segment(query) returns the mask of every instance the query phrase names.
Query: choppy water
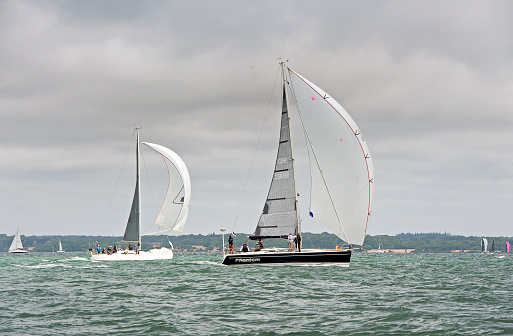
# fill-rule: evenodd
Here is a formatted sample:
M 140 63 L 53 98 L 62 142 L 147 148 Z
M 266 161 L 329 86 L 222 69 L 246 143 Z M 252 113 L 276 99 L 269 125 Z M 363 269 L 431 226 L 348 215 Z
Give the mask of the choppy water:
M 86 254 L 33 253 L 25 256 L 14 256 L 0 252 L 0 297 L 3 307 L 0 311 L 0 335 L 236 335 L 509 335 L 513 335 L 513 254 L 501 258 L 497 255 L 426 254 L 414 255 L 392 254 L 355 254 L 349 268 L 337 266 L 276 266 L 262 265 L 222 266 L 219 254 L 177 254 L 172 261 L 128 263 L 99 263 L 89 261 Z

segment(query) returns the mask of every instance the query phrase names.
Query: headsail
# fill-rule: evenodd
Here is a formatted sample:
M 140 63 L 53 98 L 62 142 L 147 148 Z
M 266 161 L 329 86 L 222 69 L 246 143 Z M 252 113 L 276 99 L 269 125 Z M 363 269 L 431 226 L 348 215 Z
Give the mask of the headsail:
M 510 244 L 507 240 L 505 243 L 505 247 L 506 253 L 509 253 L 510 251 Z
M 324 91 L 292 70 L 287 68 L 290 81 L 290 88 L 294 96 L 304 128 L 309 153 L 312 184 L 310 211 L 310 215 L 328 228 L 336 235 L 350 244 L 363 245 L 371 211 L 374 188 L 374 175 L 372 162 L 368 148 L 357 125 L 343 107 Z
M 185 225 L 188 213 L 191 196 L 191 183 L 188 170 L 184 162 L 176 153 L 169 149 L 160 145 L 143 142 L 143 143 L 161 154 L 165 160 L 169 175 L 169 183 L 165 198 L 155 221 L 156 224 L 170 230 L 173 230 L 181 233 Z M 171 162 L 171 166 L 166 163 Z
M 277 155 L 274 172 L 267 198 L 255 232 L 251 239 L 266 238 L 275 238 L 286 237 L 291 233 L 295 236 L 298 232 L 298 221 L 296 195 L 297 196 L 294 172 L 294 166 L 291 139 L 289 125 L 289 119 L 286 89 L 284 85 L 283 90 L 283 96 L 281 120 L 280 136 Z
M 13 239 L 13 240 L 9 249 L 9 251 L 22 250 L 23 248 L 22 242 L 21 241 L 21 237 L 19 233 L 19 228 L 18 228 L 15 236 Z

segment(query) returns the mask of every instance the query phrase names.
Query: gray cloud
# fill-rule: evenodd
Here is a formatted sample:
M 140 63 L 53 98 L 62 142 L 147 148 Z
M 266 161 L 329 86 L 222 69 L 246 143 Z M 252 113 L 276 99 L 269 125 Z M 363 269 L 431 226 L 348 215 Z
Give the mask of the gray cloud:
M 143 140 L 163 144 L 177 152 L 189 166 L 193 183 L 193 198 L 186 233 L 206 233 L 233 226 L 262 122 L 269 105 L 269 113 L 235 230 L 251 232 L 262 208 L 272 170 L 278 126 L 279 92 L 269 103 L 278 68 L 277 57 L 289 58 L 291 67 L 327 91 L 345 107 L 363 131 L 374 159 L 377 186 L 369 234 L 393 234 L 399 232 L 447 231 L 457 234 L 510 235 L 507 210 L 512 198 L 512 99 L 513 81 L 511 4 L 507 2 L 377 1 L 340 2 L 336 1 L 262 1 L 251 3 L 235 1 L 135 2 L 3 1 L 0 5 L 0 155 L 0 177 L 3 211 L 1 231 L 11 235 L 19 225 L 23 234 L 121 234 L 128 214 L 133 182 L 129 159 L 103 227 L 102 222 L 131 138 L 134 123 L 142 127 Z M 307 213 L 308 172 L 300 162 L 301 211 Z M 145 221 L 152 222 L 155 210 L 152 194 L 147 197 Z M 147 152 L 149 170 L 159 170 Z M 306 231 L 324 231 L 305 221 Z M 293 135 L 302 152 L 301 132 Z M 158 189 L 160 177 L 151 183 Z

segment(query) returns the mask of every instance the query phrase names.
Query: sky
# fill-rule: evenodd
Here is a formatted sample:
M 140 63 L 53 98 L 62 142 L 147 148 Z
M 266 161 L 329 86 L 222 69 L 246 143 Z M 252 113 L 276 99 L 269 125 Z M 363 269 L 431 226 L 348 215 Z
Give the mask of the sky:
M 273 172 L 279 132 L 280 94 L 275 85 L 279 69 L 278 58 L 289 61 L 287 65 L 329 93 L 349 112 L 365 136 L 375 167 L 375 192 L 372 213 L 367 232 L 371 235 L 423 232 L 445 232 L 457 235 L 512 236 L 513 175 L 513 3 L 506 1 L 269 1 L 46 1 L 0 0 L 0 234 L 13 235 L 18 227 L 23 235 L 123 235 L 135 183 L 133 135 L 134 124 L 141 128 L 141 140 L 161 144 L 175 151 L 187 163 L 192 181 L 192 200 L 184 234 L 209 234 L 220 230 L 253 233 L 264 203 Z M 148 149 L 142 149 L 149 177 L 142 177 L 144 223 L 152 224 L 167 180 L 158 155 Z M 308 168 L 300 158 L 304 148 L 302 133 L 294 133 L 301 218 L 308 217 Z M 303 231 L 322 232 L 327 230 L 305 219 Z

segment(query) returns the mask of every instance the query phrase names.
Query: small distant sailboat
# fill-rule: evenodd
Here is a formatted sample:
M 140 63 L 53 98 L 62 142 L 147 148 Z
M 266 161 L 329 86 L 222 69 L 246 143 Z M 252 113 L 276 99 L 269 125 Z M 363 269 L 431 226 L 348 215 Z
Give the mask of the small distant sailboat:
M 185 225 L 188 213 L 191 196 L 191 183 L 189 173 L 185 164 L 181 158 L 174 152 L 167 148 L 160 145 L 142 142 L 147 146 L 159 153 L 164 159 L 169 175 L 169 182 L 167 187 L 167 191 L 160 210 L 154 224 L 164 227 L 167 231 L 172 230 L 181 233 Z M 173 259 L 172 243 L 170 248 L 162 247 L 159 249 L 154 248 L 147 251 L 140 250 L 142 232 L 141 228 L 140 183 L 140 170 L 139 157 L 140 153 L 139 128 L 136 128 L 136 185 L 131 209 L 125 232 L 123 238 L 123 243 L 132 243 L 137 244 L 134 249 L 118 250 L 116 252 L 106 253 L 91 254 L 91 260 L 96 261 L 121 261 L 144 260 L 158 260 Z
M 62 253 L 66 251 L 64 250 L 63 250 L 61 241 L 59 238 L 59 250 L 56 252 Z
M 492 244 L 490 249 L 490 253 L 492 254 L 495 253 L 495 242 L 496 241 L 492 240 Z
M 510 243 L 507 241 L 505 241 L 505 253 L 509 253 L 510 251 Z
M 21 241 L 21 237 L 19 233 L 19 227 L 14 237 L 11 245 L 8 251 L 9 253 L 13 253 L 18 254 L 25 253 L 29 252 L 25 249 L 24 249 Z
M 382 249 L 382 247 L 381 238 L 379 237 L 378 245 L 378 249 L 376 250 L 372 250 L 369 252 L 376 253 L 383 253 L 386 251 Z
M 481 243 L 481 252 L 484 253 L 488 253 L 488 240 L 486 238 L 482 238 Z

